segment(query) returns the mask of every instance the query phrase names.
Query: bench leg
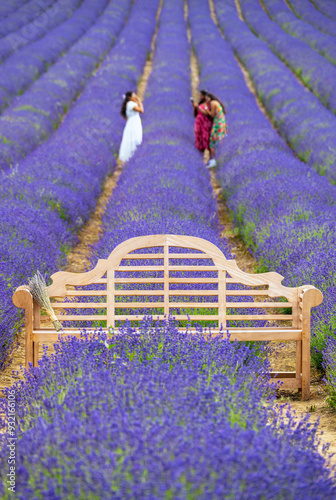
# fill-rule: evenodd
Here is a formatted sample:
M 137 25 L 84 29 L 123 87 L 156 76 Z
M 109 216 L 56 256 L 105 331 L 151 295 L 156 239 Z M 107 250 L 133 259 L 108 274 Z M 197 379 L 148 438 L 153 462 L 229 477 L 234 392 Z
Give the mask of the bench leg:
M 33 347 L 33 342 L 32 342 L 30 333 L 26 330 L 25 343 L 25 366 L 27 370 L 29 367 L 29 363 L 33 364 L 34 360 Z
M 302 382 L 302 342 L 300 341 L 296 341 L 296 378 L 300 378 Z M 298 391 L 300 393 L 302 392 L 302 388 L 299 388 Z
M 39 354 L 39 342 L 35 342 L 37 341 L 33 342 L 33 366 L 36 367 L 38 366 Z
M 302 400 L 306 400 L 310 399 L 310 338 L 308 337 L 302 341 Z

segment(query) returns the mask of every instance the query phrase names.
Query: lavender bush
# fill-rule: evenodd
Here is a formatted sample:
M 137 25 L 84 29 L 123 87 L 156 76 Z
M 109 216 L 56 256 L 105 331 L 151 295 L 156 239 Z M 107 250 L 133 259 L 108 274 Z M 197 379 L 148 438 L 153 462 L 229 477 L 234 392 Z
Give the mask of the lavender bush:
M 1 66 L 0 83 L 0 110 L 3 111 L 10 103 L 13 98 L 17 95 L 21 95 L 38 77 L 49 69 L 51 65 L 55 63 L 94 23 L 94 30 L 104 29 L 104 24 L 107 24 L 107 15 L 98 18 L 107 3 L 107 0 L 86 0 L 75 11 L 72 16 L 58 26 L 51 30 L 39 40 L 17 51 L 8 58 Z
M 332 36 L 336 36 L 336 23 L 325 16 L 315 8 L 313 4 L 309 2 L 302 3 L 301 0 L 288 0 L 288 3 L 291 7 L 294 12 L 297 16 L 310 24 L 324 33 Z
M 33 20 L 45 12 L 56 0 L 45 0 L 43 4 L 42 4 L 36 0 L 30 0 L 23 5 L 4 20 L 0 20 L 0 37 L 3 37 L 9 34 L 9 33 L 17 31 L 19 28 Z
M 263 4 L 271 18 L 282 27 L 284 31 L 310 45 L 310 47 L 329 60 L 336 65 L 336 38 L 333 37 L 320 32 L 307 23 L 297 18 L 294 13 L 289 10 L 282 0 L 263 0 Z
M 252 31 L 265 41 L 276 55 L 280 57 L 293 71 L 298 77 L 322 102 L 326 107 L 334 113 L 336 113 L 336 97 L 335 88 L 333 83 L 336 79 L 336 67 L 323 57 L 316 53 L 302 41 L 292 37 L 283 31 L 278 25 L 271 21 L 261 6 L 258 0 L 240 0 L 241 8 L 245 19 Z
M 193 336 L 177 331 L 172 322 L 153 327 L 148 321 L 141 324 L 140 333 L 126 327 L 123 332 L 108 339 L 98 331 L 90 341 L 74 339 L 57 345 L 55 356 L 44 357 L 38 368 L 26 373 L 26 382 L 16 385 L 17 445 L 17 467 L 16 498 L 106 498 L 127 499 L 184 498 L 202 499 L 213 498 L 238 498 L 243 500 L 252 498 L 309 499 L 332 499 L 336 491 L 324 458 L 318 453 L 317 428 L 304 419 L 298 426 L 292 414 L 269 409 L 270 389 L 266 384 L 268 364 L 249 347 L 219 339 L 205 341 L 202 334 Z M 4 499 L 11 497 L 6 487 L 6 439 L 2 438 L 0 490 Z
M 114 154 L 120 143 L 123 121 L 119 114 L 119 109 L 125 87 L 134 88 L 145 64 L 155 26 L 155 16 L 159 1 L 146 5 L 145 0 L 140 0 L 135 6 L 118 42 L 107 57 L 55 134 L 16 168 L 2 176 L 0 195 L 2 211 L 0 224 L 3 248 L 0 260 L 4 266 L 0 276 L 3 284 L 0 288 L 1 294 L 1 311 L 9 311 L 2 331 L 0 367 L 4 365 L 13 345 L 13 338 L 16 328 L 14 306 L 10 303 L 14 288 L 21 284 L 38 269 L 49 274 L 63 265 L 64 253 L 75 240 L 74 234 L 88 217 L 94 207 L 105 175 L 114 169 L 116 162 Z M 92 40 L 87 40 L 87 49 L 94 51 L 98 39 L 93 32 Z M 130 0 L 116 8 L 125 13 L 130 6 Z M 15 230 L 19 231 L 20 237 L 15 239 Z
M 6 17 L 10 16 L 13 12 L 22 7 L 22 5 L 28 0 L 4 0 L 1 2 L 0 9 L 0 19 L 4 20 Z
M 321 103 L 316 97 L 302 87 L 297 81 L 290 70 L 276 57 L 265 43 L 253 35 L 246 25 L 239 20 L 233 0 L 215 0 L 214 4 L 218 21 L 230 45 L 249 72 L 259 97 L 263 103 L 275 126 L 301 159 L 305 161 L 322 175 L 326 175 L 332 183 L 336 183 L 335 159 L 336 141 L 334 132 L 336 124 L 336 119 Z
M 336 5 L 328 0 L 312 0 L 313 5 L 323 14 L 328 17 L 334 21 L 336 21 Z
M 20 29 L 14 32 L 10 33 L 5 37 L 0 40 L 0 62 L 2 62 L 17 50 L 44 36 L 51 28 L 58 25 L 66 20 L 71 15 L 81 2 L 83 0 L 59 0 L 42 15 L 40 22 L 36 21 L 33 21 L 25 25 Z

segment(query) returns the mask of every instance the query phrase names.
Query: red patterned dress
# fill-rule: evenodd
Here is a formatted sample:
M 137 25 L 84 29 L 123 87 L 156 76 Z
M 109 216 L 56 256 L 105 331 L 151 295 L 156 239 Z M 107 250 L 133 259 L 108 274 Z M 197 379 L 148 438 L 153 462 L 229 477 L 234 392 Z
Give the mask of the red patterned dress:
M 212 126 L 213 120 L 211 117 L 203 114 L 198 110 L 194 125 L 195 141 L 196 148 L 203 152 L 205 149 L 209 150 L 209 143 Z M 206 106 L 205 102 L 199 106 L 204 110 Z

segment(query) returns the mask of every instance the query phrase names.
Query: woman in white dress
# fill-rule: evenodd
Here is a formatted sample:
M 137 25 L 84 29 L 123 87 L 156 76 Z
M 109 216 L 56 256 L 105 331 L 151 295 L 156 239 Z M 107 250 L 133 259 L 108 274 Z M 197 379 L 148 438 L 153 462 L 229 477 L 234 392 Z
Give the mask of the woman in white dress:
M 136 149 L 142 142 L 142 125 L 139 113 L 143 113 L 144 111 L 143 105 L 139 97 L 133 92 L 127 92 L 123 101 L 121 110 L 121 114 L 127 121 L 123 133 L 119 154 L 119 159 L 123 162 L 128 161 L 134 153 Z

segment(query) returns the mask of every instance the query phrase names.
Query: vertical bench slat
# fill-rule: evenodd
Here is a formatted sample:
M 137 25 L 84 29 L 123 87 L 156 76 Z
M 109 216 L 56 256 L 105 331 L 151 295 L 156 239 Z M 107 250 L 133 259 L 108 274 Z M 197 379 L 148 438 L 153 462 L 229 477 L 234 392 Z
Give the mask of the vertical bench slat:
M 218 273 L 218 324 L 219 330 L 221 327 L 224 331 L 226 328 L 226 276 L 227 272 L 223 270 L 219 270 Z
M 164 295 L 164 314 L 168 319 L 169 313 L 169 306 L 170 308 L 169 301 L 170 286 L 169 271 L 169 246 L 167 241 L 165 241 L 164 246 L 164 291 L 163 289 Z
M 115 273 L 114 269 L 111 269 L 107 270 L 107 319 L 106 317 L 107 323 L 107 328 L 111 328 L 110 327 L 114 328 L 115 326 Z

